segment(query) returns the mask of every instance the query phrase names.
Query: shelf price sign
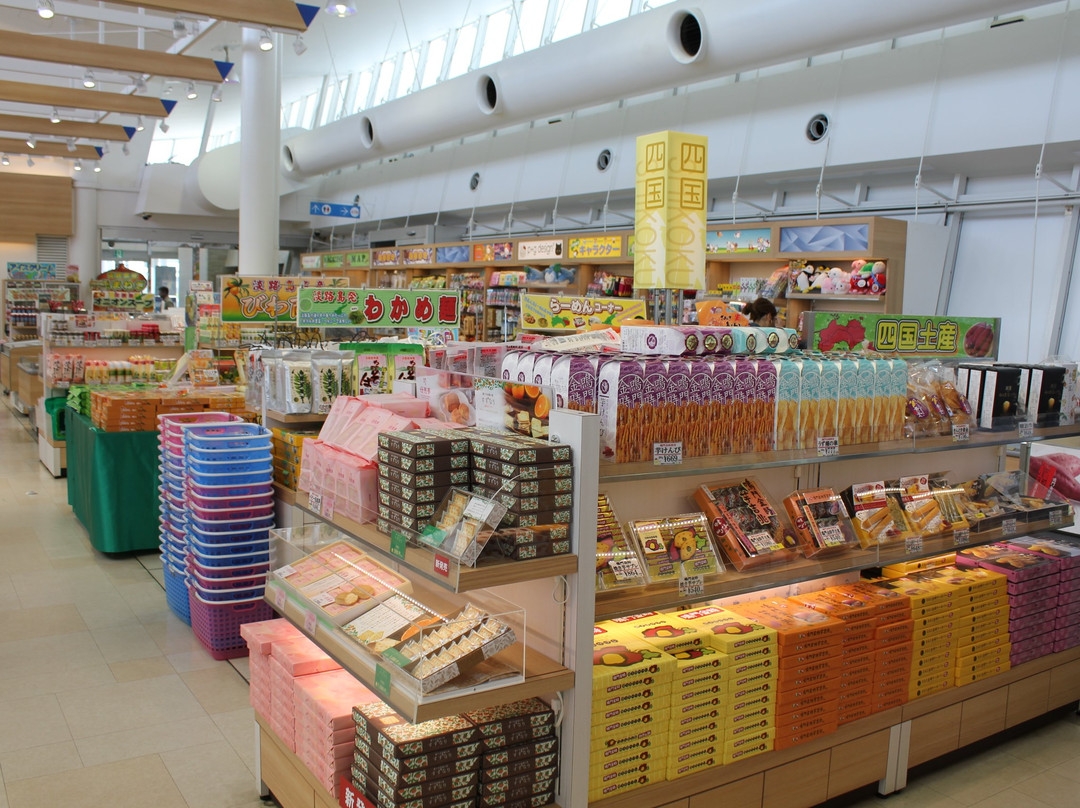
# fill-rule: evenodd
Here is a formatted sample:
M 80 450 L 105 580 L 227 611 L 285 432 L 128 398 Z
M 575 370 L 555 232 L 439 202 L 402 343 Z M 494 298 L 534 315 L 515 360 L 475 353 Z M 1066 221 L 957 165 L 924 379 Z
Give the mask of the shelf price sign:
M 424 327 L 459 327 L 461 313 L 460 292 L 456 290 L 412 290 L 336 288 L 299 289 L 296 319 L 299 328 L 344 327 L 348 328 L 367 327 L 397 328 Z
M 389 670 L 379 664 L 376 664 L 374 684 L 374 690 L 384 698 L 389 698 L 391 689 L 391 676 Z

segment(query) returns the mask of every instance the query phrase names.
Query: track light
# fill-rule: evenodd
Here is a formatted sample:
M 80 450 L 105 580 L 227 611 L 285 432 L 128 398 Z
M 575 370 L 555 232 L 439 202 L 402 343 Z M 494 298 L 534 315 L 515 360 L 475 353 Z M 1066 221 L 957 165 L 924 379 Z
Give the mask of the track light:
M 341 0 L 332 0 L 327 5 L 325 9 L 326 13 L 342 18 L 353 16 L 356 12 L 356 6 L 351 2 L 345 2 Z
M 76 139 L 73 137 L 67 139 L 67 150 L 70 152 L 74 152 L 76 149 Z
M 137 132 L 144 131 L 145 129 L 145 125 L 142 116 L 138 116 L 136 121 L 135 128 Z
M 162 133 L 167 133 L 169 130 L 169 125 L 163 120 L 159 122 L 159 128 Z
M 37 13 L 39 17 L 46 20 L 51 19 L 55 16 L 55 10 L 53 0 L 38 0 L 37 7 Z
M 95 165 L 93 169 L 94 174 L 95 173 L 101 173 L 102 169 L 100 165 Z
M 184 21 L 179 17 L 175 17 L 172 28 L 174 39 L 179 39 L 187 35 L 187 28 Z
M 81 171 L 83 167 L 81 161 L 82 160 L 76 160 L 73 167 L 74 171 Z
M 34 160 L 30 157 L 28 157 L 27 160 L 27 166 L 32 168 L 35 164 Z
M 194 100 L 198 97 L 198 93 L 195 86 L 192 82 L 188 82 L 186 92 L 186 98 L 189 100 Z
M 129 144 L 126 142 L 122 144 L 122 153 L 126 156 L 130 156 L 130 151 Z
M 145 79 L 140 75 L 135 80 L 135 92 L 140 93 L 144 93 L 147 91 L 147 87 Z
M 85 74 L 83 80 L 83 86 L 88 89 L 96 88 L 96 81 L 94 76 L 93 71 L 88 69 Z
M 259 49 L 265 52 L 271 51 L 274 46 L 272 38 L 269 29 L 264 29 L 260 36 L 258 44 Z
M 5 153 L 0 160 L 0 165 L 4 166 L 6 167 L 10 165 L 10 159 Z
M 222 102 L 222 90 L 220 86 L 215 88 L 212 94 L 211 99 L 212 102 Z
M 303 40 L 301 35 L 297 35 L 293 42 L 293 49 L 296 55 L 300 56 L 307 51 L 307 45 Z
M 32 149 L 36 148 L 37 141 L 36 140 L 36 136 L 32 135 L 29 135 L 26 141 L 27 146 Z
M 56 124 L 61 122 L 61 118 L 58 109 L 54 107 L 51 114 L 50 119 L 50 123 Z
M 110 149 L 108 143 L 103 143 L 99 150 L 102 156 L 109 154 Z

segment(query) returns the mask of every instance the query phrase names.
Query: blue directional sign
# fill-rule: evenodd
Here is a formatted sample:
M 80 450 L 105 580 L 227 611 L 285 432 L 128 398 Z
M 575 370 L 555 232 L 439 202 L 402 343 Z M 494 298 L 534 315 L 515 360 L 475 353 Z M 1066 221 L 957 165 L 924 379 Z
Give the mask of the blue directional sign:
M 360 219 L 361 210 L 358 205 L 352 205 L 318 202 L 310 202 L 310 215 L 315 216 L 327 216 Z

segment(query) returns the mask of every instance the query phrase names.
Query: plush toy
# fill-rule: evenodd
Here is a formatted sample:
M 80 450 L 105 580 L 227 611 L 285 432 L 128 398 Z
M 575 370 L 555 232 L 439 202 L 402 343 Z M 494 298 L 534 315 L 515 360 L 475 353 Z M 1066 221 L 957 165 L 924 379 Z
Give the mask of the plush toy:
M 814 268 L 812 265 L 794 266 L 792 272 L 791 283 L 799 293 L 808 294 L 814 279 Z
M 872 276 L 870 289 L 870 293 L 876 295 L 883 294 L 886 290 L 886 266 L 884 262 L 878 261 L 873 264 Z
M 835 294 L 840 295 L 849 293 L 851 273 L 846 272 L 838 267 L 833 267 L 828 272 L 829 279 L 832 287 L 830 294 Z
M 867 270 L 867 266 L 864 261 L 862 266 L 857 271 L 853 271 L 850 277 L 849 286 L 850 293 L 864 295 L 869 293 L 871 281 L 871 274 Z

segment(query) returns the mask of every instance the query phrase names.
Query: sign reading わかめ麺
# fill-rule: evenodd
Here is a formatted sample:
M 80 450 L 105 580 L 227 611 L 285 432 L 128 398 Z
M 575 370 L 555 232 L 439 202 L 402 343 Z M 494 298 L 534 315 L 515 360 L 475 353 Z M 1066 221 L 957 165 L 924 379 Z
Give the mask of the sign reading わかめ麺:
M 223 323 L 294 322 L 297 316 L 297 290 L 306 287 L 345 287 L 349 279 L 342 277 L 233 276 L 221 276 L 221 319 Z
M 458 326 L 460 318 L 460 300 L 458 291 L 337 288 L 300 289 L 296 322 L 300 328 L 345 327 L 423 327 Z
M 805 323 L 810 347 L 821 351 L 866 349 L 907 357 L 950 357 L 970 359 L 996 359 L 1001 323 L 1000 318 L 987 318 L 864 313 L 806 312 Z
M 619 325 L 632 319 L 645 319 L 647 315 L 646 306 L 643 300 L 624 298 L 575 297 L 552 295 L 527 294 L 521 296 L 522 325 L 526 329 L 544 329 L 574 330 L 590 325 Z

